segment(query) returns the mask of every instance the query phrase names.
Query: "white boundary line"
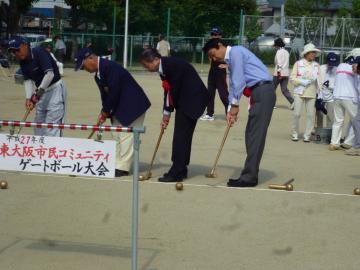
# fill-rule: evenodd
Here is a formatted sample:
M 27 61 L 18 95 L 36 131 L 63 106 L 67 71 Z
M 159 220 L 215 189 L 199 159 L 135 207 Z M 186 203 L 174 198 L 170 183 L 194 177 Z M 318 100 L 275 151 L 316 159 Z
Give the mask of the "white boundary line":
M 262 188 L 241 188 L 222 186 L 218 185 L 204 184 L 192 184 L 184 182 L 183 183 L 184 186 L 193 187 L 197 187 L 216 188 L 220 189 L 243 190 L 261 191 L 272 192 L 284 192 L 289 193 L 306 194 L 310 194 L 332 196 L 358 197 L 360 197 L 359 195 L 338 193 L 324 192 L 301 191 L 301 190 L 286 191 L 270 189 Z M 0 173 L 11 174 L 17 174 L 34 176 L 43 177 L 48 177 L 67 178 L 83 180 L 111 181 L 120 182 L 132 182 L 133 180 L 117 178 L 101 178 L 93 177 L 77 176 L 73 177 L 65 175 L 51 174 L 30 173 L 18 172 L 0 171 Z M 141 183 L 157 184 L 164 185 L 173 185 L 176 183 L 165 183 L 146 180 L 147 181 L 138 181 Z

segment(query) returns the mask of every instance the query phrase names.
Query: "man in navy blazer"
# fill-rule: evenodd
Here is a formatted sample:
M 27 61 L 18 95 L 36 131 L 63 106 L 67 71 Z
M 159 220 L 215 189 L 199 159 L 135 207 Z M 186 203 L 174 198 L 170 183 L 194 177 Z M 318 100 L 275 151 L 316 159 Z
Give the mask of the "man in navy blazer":
M 194 68 L 187 62 L 181 59 L 173 57 L 163 57 L 154 49 L 145 49 L 141 56 L 141 62 L 146 69 L 151 72 L 158 72 L 162 81 L 162 85 L 164 89 L 164 97 L 163 116 L 161 122 L 161 127 L 166 128 L 169 122 L 171 113 L 176 109 L 172 151 L 172 165 L 169 171 L 159 178 L 159 182 L 174 182 L 181 181 L 187 177 L 187 166 L 190 162 L 191 146 L 193 134 L 197 121 L 202 114 L 209 101 L 209 94 L 203 82 Z
M 100 91 L 102 103 L 102 109 L 98 117 L 98 123 L 103 124 L 107 118 L 111 119 L 112 125 L 130 127 L 142 126 L 146 112 L 151 105 L 149 100 L 142 89 L 129 72 L 116 62 L 101 58 L 94 54 L 90 48 L 83 48 L 78 51 L 76 57 L 76 70 L 83 69 L 91 73 L 95 73 L 95 80 Z M 131 167 L 133 154 L 133 137 L 131 133 L 119 133 L 113 132 L 113 136 L 117 142 L 117 155 L 115 177 L 127 176 Z

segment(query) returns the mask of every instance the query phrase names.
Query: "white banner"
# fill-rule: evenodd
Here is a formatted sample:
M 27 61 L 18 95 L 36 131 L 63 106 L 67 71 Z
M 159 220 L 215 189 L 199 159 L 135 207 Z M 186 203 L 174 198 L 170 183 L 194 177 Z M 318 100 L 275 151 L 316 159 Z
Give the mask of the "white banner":
M 0 134 L 0 170 L 8 170 L 26 172 L 53 173 L 57 174 L 76 175 L 96 177 L 114 177 L 115 170 L 116 146 L 116 142 L 107 140 L 100 142 L 94 140 L 86 139 L 24 135 L 14 136 L 7 134 Z

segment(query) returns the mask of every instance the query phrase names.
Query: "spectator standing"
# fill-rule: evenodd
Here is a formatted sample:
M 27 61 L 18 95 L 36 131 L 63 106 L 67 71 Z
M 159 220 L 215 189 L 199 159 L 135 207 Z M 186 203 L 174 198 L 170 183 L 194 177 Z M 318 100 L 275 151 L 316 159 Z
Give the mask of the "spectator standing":
M 168 41 L 166 41 L 163 34 L 159 34 L 159 41 L 156 48 L 159 53 L 162 57 L 166 57 L 170 56 L 170 45 Z
M 290 81 L 294 84 L 294 107 L 292 129 L 292 141 L 299 141 L 299 125 L 302 108 L 304 104 L 307 118 L 306 121 L 306 128 L 303 137 L 303 142 L 310 142 L 311 133 L 314 127 L 315 105 L 316 94 L 319 89 L 318 82 L 320 74 L 320 65 L 314 60 L 320 51 L 311 43 L 304 45 L 304 49 L 301 55 L 302 59 L 298 61 L 294 64 L 290 77 Z
M 285 44 L 281 38 L 279 38 L 274 41 L 274 46 L 277 51 L 275 57 L 274 61 L 275 67 L 273 76 L 273 80 L 275 89 L 275 91 L 280 83 L 280 85 L 282 93 L 288 101 L 290 104 L 290 109 L 294 109 L 294 99 L 289 90 L 288 91 L 289 71 L 289 54 L 287 50 L 285 48 Z
M 207 106 L 206 114 L 201 117 L 200 120 L 214 121 L 214 103 L 216 91 L 217 88 L 221 100 L 224 106 L 225 110 L 225 115 L 227 114 L 228 100 L 228 94 L 229 96 L 227 81 L 226 82 L 227 68 L 227 64 L 223 61 L 215 61 L 209 58 L 210 64 L 210 68 L 208 76 L 208 89 L 210 96 L 210 100 Z M 222 33 L 220 27 L 212 27 L 210 35 L 211 39 L 218 38 L 222 39 Z
M 64 63 L 66 55 L 66 46 L 64 42 L 61 38 L 60 36 L 56 36 L 55 39 L 55 55 L 59 62 Z

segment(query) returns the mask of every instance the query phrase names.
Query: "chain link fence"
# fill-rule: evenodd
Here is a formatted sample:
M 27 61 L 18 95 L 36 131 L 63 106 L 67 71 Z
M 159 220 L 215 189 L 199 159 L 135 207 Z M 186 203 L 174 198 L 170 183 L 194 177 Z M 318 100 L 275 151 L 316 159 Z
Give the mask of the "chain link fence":
M 230 45 L 241 44 L 252 51 L 267 65 L 272 65 L 274 61 L 275 51 L 272 45 L 274 40 L 278 37 L 282 37 L 290 54 L 290 64 L 298 60 L 305 43 L 312 42 L 323 52 L 318 62 L 323 63 L 326 55 L 330 51 L 339 54 L 342 60 L 347 52 L 360 45 L 359 31 L 360 19 L 345 18 L 315 17 L 261 16 L 243 15 L 239 21 L 239 35 L 224 39 Z M 73 58 L 77 49 L 90 45 L 98 55 L 112 55 L 112 59 L 123 63 L 124 35 L 110 33 L 111 26 L 97 28 L 95 24 L 84 24 L 79 32 L 71 32 L 68 27 L 62 27 L 61 35 L 67 47 L 66 65 L 70 67 L 74 63 Z M 183 58 L 194 64 L 199 71 L 207 70 L 208 58 L 202 51 L 202 47 L 209 38 L 208 34 L 202 37 L 174 36 L 166 37 L 171 47 L 171 55 Z M 128 43 L 127 62 L 130 69 L 140 68 L 139 57 L 142 50 L 150 46 L 155 48 L 159 37 L 149 33 L 141 35 L 128 35 Z M 50 24 L 59 25 L 56 20 L 49 22 L 43 28 L 43 33 L 36 32 L 47 36 L 54 34 Z M 27 28 L 26 32 L 32 31 Z

